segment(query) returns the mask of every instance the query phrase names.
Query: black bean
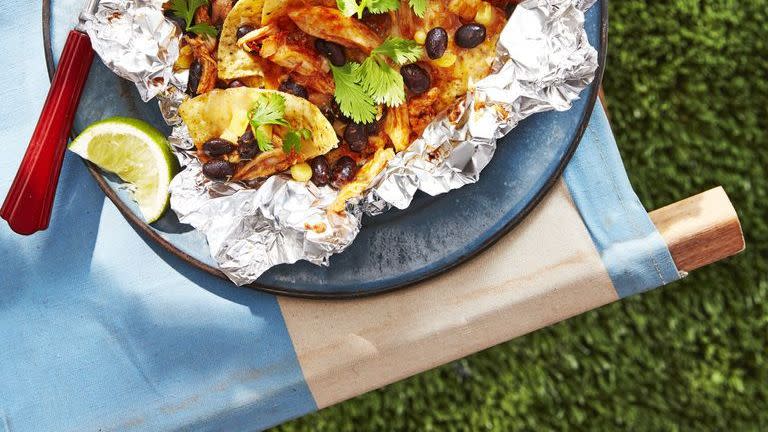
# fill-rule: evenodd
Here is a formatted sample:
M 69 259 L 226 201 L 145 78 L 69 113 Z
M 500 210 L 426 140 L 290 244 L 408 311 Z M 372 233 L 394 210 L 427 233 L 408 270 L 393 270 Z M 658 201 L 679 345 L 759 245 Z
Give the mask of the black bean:
M 344 132 L 343 136 L 349 147 L 352 151 L 359 152 L 363 151 L 368 146 L 368 134 L 366 125 L 357 123 L 349 123 Z
M 448 42 L 448 34 L 446 30 L 440 27 L 435 27 L 427 33 L 425 41 L 425 48 L 428 56 L 432 59 L 437 59 L 443 56 L 447 48 Z
M 344 156 L 335 162 L 331 175 L 331 182 L 334 187 L 340 188 L 345 184 L 353 180 L 357 171 L 357 167 L 355 162 L 350 156 Z
M 256 143 L 256 141 L 255 136 L 250 126 L 240 137 L 239 137 L 237 142 L 239 146 L 241 146 Z
M 201 77 L 203 68 L 200 62 L 196 58 L 190 65 L 188 80 L 187 89 L 186 93 L 193 97 L 197 95 L 197 90 Z
M 241 26 L 237 29 L 236 34 L 237 39 L 241 38 L 252 31 L 256 29 L 254 26 L 246 24 Z
M 373 121 L 372 123 L 366 124 L 366 131 L 369 137 L 377 134 L 381 128 L 381 127 L 385 120 L 387 113 L 387 111 L 385 107 L 380 118 Z
M 308 99 L 308 93 L 306 88 L 294 82 L 292 79 L 288 78 L 279 85 L 278 90 L 282 92 L 288 93 L 301 98 Z
M 344 47 L 336 43 L 316 38 L 315 45 L 316 50 L 323 55 L 335 66 L 343 66 L 346 62 L 346 57 Z
M 326 103 L 319 107 L 321 112 L 326 118 L 330 123 L 333 123 L 336 118 L 336 111 L 331 103 Z
M 463 48 L 474 48 L 483 42 L 486 37 L 486 28 L 482 24 L 474 23 L 470 23 L 461 26 L 455 33 L 455 41 L 457 45 Z
M 245 133 L 238 138 L 238 152 L 241 158 L 248 160 L 252 159 L 260 153 L 260 150 L 254 135 L 253 131 L 249 128 Z
M 238 152 L 242 160 L 249 160 L 253 159 L 261 152 L 256 142 L 244 145 L 238 147 Z
M 328 162 L 325 156 L 321 155 L 311 160 L 309 163 L 312 170 L 312 175 L 311 180 L 315 185 L 319 186 L 323 186 L 329 183 L 330 177 L 330 167 Z
M 224 180 L 234 175 L 234 165 L 224 160 L 212 160 L 205 163 L 202 168 L 203 174 L 209 178 L 216 180 Z
M 227 88 L 234 88 L 243 87 L 246 85 L 241 81 L 237 80 L 233 80 L 228 84 Z
M 215 157 L 224 155 L 230 153 L 234 148 L 234 144 L 227 140 L 220 138 L 213 138 L 203 143 L 203 150 L 208 156 Z
M 416 64 L 408 64 L 401 68 L 400 72 L 404 80 L 405 85 L 414 93 L 419 94 L 423 93 L 428 90 L 431 84 L 430 77 L 424 69 Z

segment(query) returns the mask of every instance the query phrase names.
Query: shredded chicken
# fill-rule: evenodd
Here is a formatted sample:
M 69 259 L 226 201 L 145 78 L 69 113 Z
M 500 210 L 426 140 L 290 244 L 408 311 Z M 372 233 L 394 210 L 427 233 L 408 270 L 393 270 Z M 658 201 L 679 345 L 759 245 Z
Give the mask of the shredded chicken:
M 206 24 L 211 24 L 211 18 L 210 13 L 208 7 L 204 5 L 203 7 L 198 7 L 194 15 L 194 23 L 199 24 L 205 23 Z
M 406 104 L 401 104 L 400 106 L 388 109 L 384 124 L 384 130 L 387 135 L 398 152 L 404 150 L 410 143 L 410 130 L 408 108 Z
M 411 40 L 416 30 L 416 22 L 417 18 L 414 13 L 408 2 L 402 1 L 400 7 L 397 11 L 392 12 L 395 16 L 393 20 L 397 32 L 400 36 Z
M 312 46 L 311 38 L 301 31 L 289 20 L 285 19 L 267 25 L 250 32 L 239 39 L 237 43 L 245 50 L 251 52 L 258 52 L 259 56 L 289 70 L 305 76 L 320 77 L 328 81 L 329 66 Z M 326 88 L 328 84 L 319 83 Z
M 203 94 L 215 88 L 217 79 L 217 64 L 213 57 L 216 51 L 216 40 L 208 36 L 197 36 L 199 37 L 187 38 L 187 42 L 191 46 L 195 59 L 202 65 L 202 71 L 199 83 L 197 88 L 195 94 Z
M 438 105 L 440 98 L 441 89 L 434 87 L 426 92 L 409 100 L 408 104 L 409 122 L 412 132 L 416 137 L 420 135 L 441 109 Z
M 274 35 L 280 32 L 280 30 L 276 24 L 270 24 L 258 28 L 246 34 L 237 40 L 237 45 L 248 51 L 253 51 L 252 47 L 257 47 L 259 42 L 270 36 Z
M 278 136 L 273 136 L 273 143 L 275 149 L 261 154 L 238 169 L 232 179 L 237 181 L 258 179 L 287 169 L 297 161 L 293 153 L 287 155 L 281 150 L 282 142 Z
M 327 95 L 333 95 L 335 88 L 335 83 L 331 75 L 326 73 L 324 74 L 303 76 L 294 73 L 293 80 L 298 84 L 316 91 L 316 92 Z
M 338 9 L 321 6 L 311 6 L 290 11 L 288 15 L 303 32 L 315 37 L 340 44 L 350 48 L 357 47 L 368 53 L 382 43 L 381 38 L 368 27 L 359 21 L 345 16 Z
M 214 25 L 222 25 L 226 17 L 233 7 L 234 3 L 234 0 L 213 0 L 211 7 L 211 20 Z
M 288 34 L 282 32 L 264 39 L 260 51 L 261 57 L 269 60 L 279 65 L 304 76 L 311 76 L 327 74 L 329 70 L 328 66 L 317 53 L 314 49 L 309 49 L 301 44 L 293 43 L 290 39 Z

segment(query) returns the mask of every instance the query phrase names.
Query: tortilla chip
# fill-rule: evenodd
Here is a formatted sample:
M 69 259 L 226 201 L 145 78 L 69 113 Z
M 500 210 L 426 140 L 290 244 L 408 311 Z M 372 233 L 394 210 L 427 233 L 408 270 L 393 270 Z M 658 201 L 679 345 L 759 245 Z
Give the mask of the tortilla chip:
M 220 79 L 229 80 L 249 76 L 264 76 L 260 64 L 257 58 L 240 48 L 237 44 L 237 31 L 240 26 L 247 24 L 258 27 L 261 21 L 262 11 L 264 4 L 264 0 L 239 0 L 227 16 L 222 27 L 217 53 L 218 75 Z
M 179 113 L 189 130 L 192 139 L 198 149 L 209 139 L 220 137 L 224 134 L 236 136 L 244 133 L 249 123 L 242 121 L 261 93 L 277 93 L 285 98 L 285 117 L 293 129 L 305 128 L 311 131 L 311 139 L 303 141 L 299 152 L 287 154 L 283 152 L 279 145 L 274 150 L 263 153 L 239 168 L 233 179 L 239 180 L 263 177 L 285 170 L 292 165 L 326 153 L 336 147 L 338 140 L 333 127 L 317 106 L 302 98 L 281 92 L 243 87 L 223 90 L 217 89 L 184 102 L 180 106 Z
M 336 7 L 336 3 L 335 0 L 263 0 L 263 9 L 261 22 L 262 26 L 268 24 L 278 18 L 287 14 L 291 9 L 300 7 L 320 5 L 331 7 Z

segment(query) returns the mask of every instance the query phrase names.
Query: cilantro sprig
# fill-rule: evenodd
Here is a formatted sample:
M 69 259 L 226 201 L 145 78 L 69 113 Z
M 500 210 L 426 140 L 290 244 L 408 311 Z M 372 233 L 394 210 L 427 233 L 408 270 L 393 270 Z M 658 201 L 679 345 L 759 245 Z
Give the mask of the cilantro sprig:
M 273 150 L 272 138 L 263 130 L 262 126 L 273 125 L 292 128 L 290 124 L 285 118 L 285 97 L 279 94 L 271 93 L 261 93 L 258 97 L 253 106 L 248 113 L 249 122 L 256 138 L 258 147 L 262 152 Z M 312 135 L 311 131 L 305 128 L 295 129 L 291 129 L 283 136 L 283 151 L 289 154 L 292 150 L 297 152 L 300 151 L 302 139 L 306 140 L 311 139 Z
M 335 83 L 335 89 L 334 96 L 342 113 L 358 123 L 371 123 L 375 120 L 376 110 L 375 104 L 373 98 L 359 83 L 359 72 L 360 64 L 354 62 L 350 62 L 341 67 L 331 66 L 332 73 Z
M 218 33 L 217 29 L 209 24 L 203 23 L 193 24 L 194 16 L 198 8 L 208 4 L 210 0 L 171 0 L 170 5 L 170 9 L 174 15 L 184 20 L 185 24 L 184 32 L 192 32 L 201 35 L 208 35 L 216 37 Z
M 421 55 L 422 51 L 422 47 L 416 42 L 412 40 L 395 37 L 390 37 L 383 43 L 372 51 L 371 55 L 382 55 L 388 57 L 399 65 L 403 65 L 407 63 L 411 63 L 417 61 Z
M 400 0 L 337 0 L 337 7 L 344 15 L 349 16 L 356 15 L 361 19 L 365 9 L 374 14 L 380 14 L 399 9 L 400 5 Z M 425 13 L 428 0 L 409 0 L 409 4 L 413 9 L 415 14 L 423 19 Z
M 331 66 L 336 89 L 334 96 L 339 105 L 341 111 L 357 123 L 372 123 L 375 119 L 377 104 L 385 104 L 392 107 L 402 104 L 405 100 L 404 82 L 400 73 L 388 64 L 387 58 L 398 65 L 415 62 L 421 55 L 421 46 L 414 41 L 395 37 L 391 37 L 372 51 L 370 56 L 365 59 L 362 63 L 350 62 L 341 67 Z
M 428 0 L 409 0 L 409 4 L 413 10 L 416 15 L 421 18 L 424 18 L 426 11 Z

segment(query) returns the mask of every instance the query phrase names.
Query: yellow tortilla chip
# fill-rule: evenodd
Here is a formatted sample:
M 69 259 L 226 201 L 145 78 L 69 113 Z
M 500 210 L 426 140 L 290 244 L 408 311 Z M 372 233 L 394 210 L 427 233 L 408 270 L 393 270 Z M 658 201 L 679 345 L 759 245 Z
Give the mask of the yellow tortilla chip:
M 284 154 L 280 145 L 276 145 L 274 150 L 262 153 L 255 158 L 239 168 L 233 179 L 239 180 L 263 177 L 285 170 L 292 165 L 326 153 L 337 146 L 338 140 L 332 125 L 315 105 L 304 99 L 286 93 L 270 90 L 241 87 L 229 89 L 217 89 L 184 102 L 180 106 L 179 113 L 189 130 L 192 139 L 198 149 L 208 140 L 226 135 L 235 136 L 244 132 L 248 125 L 247 121 L 242 121 L 262 93 L 280 94 L 285 100 L 285 118 L 290 124 L 292 129 L 307 128 L 312 134 L 310 139 L 302 141 L 299 153 Z
M 331 7 L 336 7 L 336 3 L 335 0 L 263 0 L 263 9 L 261 22 L 262 26 L 268 24 L 278 18 L 287 14 L 290 9 L 307 6 L 312 6 L 319 5 Z
M 218 78 L 227 80 L 249 76 L 262 76 L 263 72 L 256 57 L 246 52 L 237 45 L 237 31 L 240 26 L 247 24 L 258 27 L 261 21 L 264 0 L 239 0 L 227 16 L 223 24 L 219 40 L 217 56 L 218 72 Z

